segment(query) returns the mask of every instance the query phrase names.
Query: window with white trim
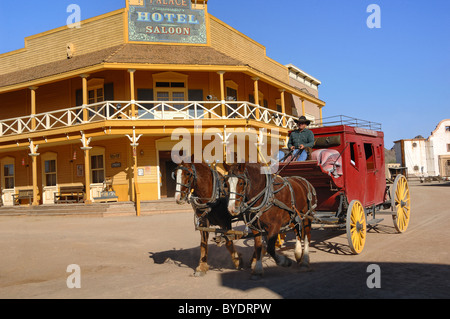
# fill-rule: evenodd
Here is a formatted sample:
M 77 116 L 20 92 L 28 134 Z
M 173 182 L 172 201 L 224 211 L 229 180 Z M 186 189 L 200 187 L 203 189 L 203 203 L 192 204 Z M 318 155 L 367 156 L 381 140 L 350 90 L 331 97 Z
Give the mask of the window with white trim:
M 102 155 L 95 155 L 91 156 L 91 183 L 103 183 L 105 179 L 104 160 L 104 156 Z
M 3 185 L 4 189 L 13 189 L 15 186 L 15 179 L 14 168 L 14 164 L 6 164 L 4 165 L 3 166 Z

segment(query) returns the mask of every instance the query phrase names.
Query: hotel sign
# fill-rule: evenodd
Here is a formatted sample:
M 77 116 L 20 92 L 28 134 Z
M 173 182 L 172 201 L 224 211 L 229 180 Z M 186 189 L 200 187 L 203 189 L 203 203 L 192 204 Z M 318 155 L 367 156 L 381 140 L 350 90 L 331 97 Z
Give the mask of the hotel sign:
M 204 9 L 193 9 L 191 0 L 129 0 L 129 41 L 171 43 L 207 44 L 206 18 Z

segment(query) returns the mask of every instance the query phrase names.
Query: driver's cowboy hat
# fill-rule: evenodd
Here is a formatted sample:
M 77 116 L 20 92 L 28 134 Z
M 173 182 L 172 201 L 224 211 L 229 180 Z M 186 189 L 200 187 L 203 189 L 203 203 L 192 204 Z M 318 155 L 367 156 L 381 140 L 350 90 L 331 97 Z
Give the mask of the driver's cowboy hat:
M 299 124 L 304 124 L 308 125 L 312 122 L 309 120 L 307 120 L 305 116 L 300 116 L 298 120 L 294 121 Z

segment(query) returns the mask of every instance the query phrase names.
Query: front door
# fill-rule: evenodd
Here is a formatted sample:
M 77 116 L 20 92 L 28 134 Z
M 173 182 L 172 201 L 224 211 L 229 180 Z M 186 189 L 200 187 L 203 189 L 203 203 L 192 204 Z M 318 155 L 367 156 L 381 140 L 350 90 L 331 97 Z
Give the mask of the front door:
M 172 173 L 177 166 L 172 160 L 170 151 L 159 151 L 159 161 L 160 171 L 161 185 L 160 183 L 161 191 L 161 198 L 173 197 L 175 196 L 176 182 L 172 177 Z
M 366 168 L 366 179 L 365 186 L 364 203 L 361 203 L 365 206 L 371 205 L 375 203 L 376 194 L 377 190 L 378 170 L 376 166 L 375 154 L 374 145 L 370 143 L 364 143 L 365 162 Z
M 54 204 L 54 194 L 58 192 L 57 181 L 56 156 L 54 159 L 50 159 L 44 160 L 43 175 L 43 204 Z
M 4 206 L 13 206 L 13 196 L 15 193 L 15 179 L 14 158 L 6 157 L 1 160 L 1 171 L 2 201 Z

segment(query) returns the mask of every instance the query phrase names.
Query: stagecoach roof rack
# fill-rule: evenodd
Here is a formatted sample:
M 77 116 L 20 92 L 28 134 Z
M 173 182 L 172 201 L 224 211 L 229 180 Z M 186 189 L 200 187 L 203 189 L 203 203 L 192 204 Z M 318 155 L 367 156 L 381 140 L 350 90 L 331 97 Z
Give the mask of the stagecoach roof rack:
M 377 131 L 381 131 L 382 127 L 382 123 L 373 122 L 365 120 L 355 118 L 343 115 L 335 115 L 337 116 L 324 117 L 322 121 L 322 126 L 318 123 L 312 124 L 311 127 L 324 126 L 346 125 L 354 127 L 364 128 Z

